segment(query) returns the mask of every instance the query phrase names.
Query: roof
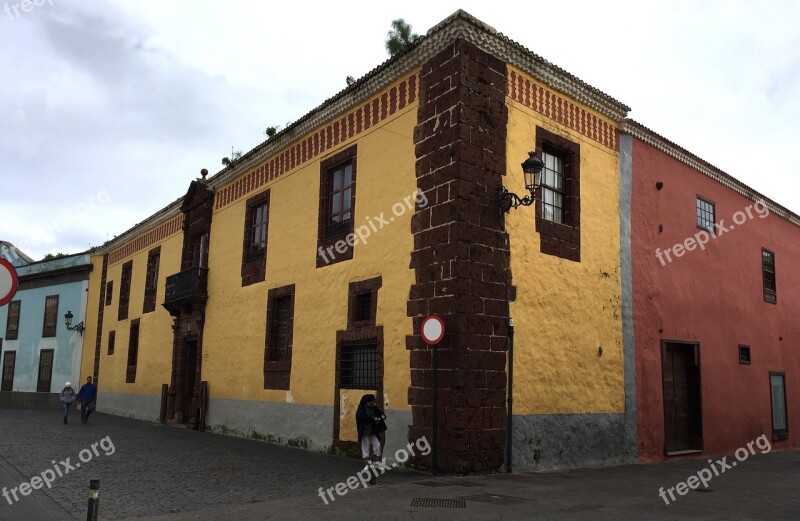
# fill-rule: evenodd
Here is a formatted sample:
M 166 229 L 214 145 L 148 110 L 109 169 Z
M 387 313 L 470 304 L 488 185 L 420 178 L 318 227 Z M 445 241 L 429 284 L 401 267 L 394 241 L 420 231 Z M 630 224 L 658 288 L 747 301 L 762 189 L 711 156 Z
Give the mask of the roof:
M 421 66 L 458 38 L 463 38 L 482 50 L 505 61 L 546 85 L 578 101 L 617 122 L 627 117 L 629 107 L 534 53 L 463 10 L 458 10 L 418 38 L 409 49 L 390 58 L 276 134 L 247 152 L 240 158 L 208 179 L 209 188 L 215 189 L 227 184 L 265 161 L 301 137 L 332 120 L 373 96 L 401 77 Z M 175 201 L 98 249 L 97 254 L 103 254 L 115 250 L 140 233 L 151 229 L 178 214 L 183 198 Z
M 10 242 L 0 240 L 0 258 L 4 258 L 16 267 L 32 263 L 35 261 L 20 250 L 13 244 Z
M 624 119 L 621 125 L 620 132 L 627 133 L 650 145 L 713 179 L 743 196 L 754 201 L 764 201 L 771 212 L 780 216 L 796 225 L 800 226 L 800 216 L 757 191 L 701 158 L 636 121 L 631 119 Z

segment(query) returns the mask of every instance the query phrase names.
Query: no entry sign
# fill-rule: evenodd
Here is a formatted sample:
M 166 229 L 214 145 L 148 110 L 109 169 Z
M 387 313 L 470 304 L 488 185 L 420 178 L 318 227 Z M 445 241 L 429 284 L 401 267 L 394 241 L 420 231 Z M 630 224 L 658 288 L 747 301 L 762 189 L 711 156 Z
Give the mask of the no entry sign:
M 445 332 L 445 326 L 443 321 L 438 315 L 430 315 L 423 320 L 420 329 L 423 340 L 429 345 L 436 345 L 443 339 Z
M 4 305 L 13 299 L 16 293 L 18 284 L 18 280 L 16 271 L 12 265 L 5 259 L 0 259 L 0 306 Z

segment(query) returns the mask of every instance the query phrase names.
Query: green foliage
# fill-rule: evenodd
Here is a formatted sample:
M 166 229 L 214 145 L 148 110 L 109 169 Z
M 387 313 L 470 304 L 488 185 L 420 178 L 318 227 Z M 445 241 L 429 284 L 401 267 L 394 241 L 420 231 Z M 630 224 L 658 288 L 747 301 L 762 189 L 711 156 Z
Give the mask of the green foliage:
M 267 127 L 264 133 L 266 136 L 270 138 L 274 136 L 278 131 L 280 127 L 279 125 L 275 125 L 277 126 L 273 126 Z
M 49 253 L 45 255 L 45 256 L 42 260 L 42 261 L 46 261 L 58 259 L 62 258 L 67 257 L 70 255 L 68 254 L 63 253 L 51 254 Z
M 240 151 L 236 151 L 232 153 L 230 157 L 223 157 L 221 162 L 224 166 L 229 167 L 234 164 L 237 160 L 241 158 L 242 154 L 242 152 Z
M 387 39 L 385 43 L 386 49 L 390 56 L 394 56 L 409 49 L 420 36 L 412 32 L 412 27 L 403 19 L 396 19 L 391 22 L 392 28 L 387 34 Z

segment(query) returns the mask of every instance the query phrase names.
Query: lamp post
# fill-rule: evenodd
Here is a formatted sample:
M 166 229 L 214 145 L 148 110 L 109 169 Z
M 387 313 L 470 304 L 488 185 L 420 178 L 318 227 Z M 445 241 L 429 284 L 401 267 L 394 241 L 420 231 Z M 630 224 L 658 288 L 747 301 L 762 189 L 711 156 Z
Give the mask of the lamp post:
M 79 332 L 82 336 L 83 332 L 85 329 L 83 320 L 74 326 L 72 326 L 72 321 L 74 316 L 69 310 L 64 316 L 66 328 L 71 331 L 75 331 Z

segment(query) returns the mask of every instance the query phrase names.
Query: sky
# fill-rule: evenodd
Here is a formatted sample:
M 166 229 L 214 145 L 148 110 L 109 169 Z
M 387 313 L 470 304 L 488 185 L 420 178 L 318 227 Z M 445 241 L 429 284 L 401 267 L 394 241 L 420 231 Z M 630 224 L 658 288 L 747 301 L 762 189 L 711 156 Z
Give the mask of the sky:
M 360 77 L 388 58 L 383 44 L 392 19 L 403 18 L 422 34 L 460 7 L 537 54 L 631 107 L 630 116 L 795 212 L 800 214 L 800 169 L 791 154 L 800 138 L 800 1 L 672 1 L 446 2 L 282 2 L 183 0 L 35 0 L 42 4 L 23 11 L 19 0 L 0 0 L 0 72 L 0 240 L 10 241 L 37 261 L 48 253 L 77 253 L 111 239 L 182 196 L 203 167 L 215 174 L 232 149 L 245 152 L 264 141 L 267 126 L 285 126 L 346 87 L 346 76 Z

